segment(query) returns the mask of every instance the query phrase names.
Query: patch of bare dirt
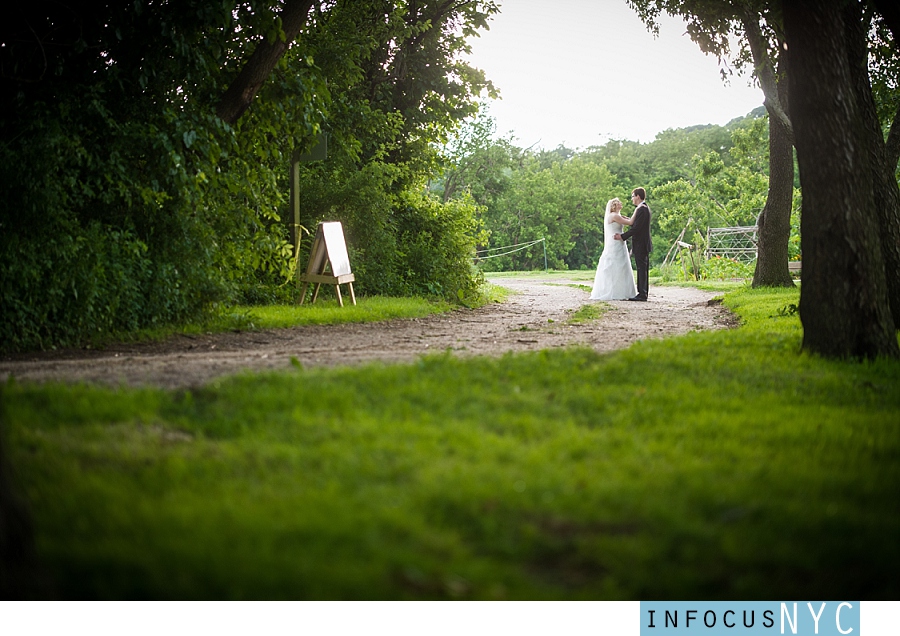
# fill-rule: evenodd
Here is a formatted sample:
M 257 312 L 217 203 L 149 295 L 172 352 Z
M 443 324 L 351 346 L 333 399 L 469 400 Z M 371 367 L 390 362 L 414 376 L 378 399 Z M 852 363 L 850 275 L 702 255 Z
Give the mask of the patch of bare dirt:
M 611 301 L 609 310 L 600 319 L 583 324 L 567 324 L 573 312 L 589 302 L 589 293 L 572 281 L 529 279 L 499 279 L 491 281 L 515 291 L 507 302 L 474 309 L 459 309 L 447 314 L 378 323 L 317 326 L 251 332 L 216 334 L 196 337 L 180 336 L 162 343 L 112 345 L 101 351 L 67 350 L 8 357 L 0 361 L 0 378 L 39 382 L 52 381 L 101 383 L 107 385 L 147 385 L 168 388 L 185 388 L 203 385 L 219 377 L 242 372 L 289 368 L 293 357 L 305 367 L 355 365 L 374 361 L 407 363 L 426 353 L 449 350 L 458 355 L 496 355 L 512 352 L 581 345 L 603 352 L 626 347 L 638 340 L 668 336 L 699 330 L 726 328 L 735 325 L 734 315 L 712 300 L 716 293 L 677 287 L 652 287 L 649 302 Z

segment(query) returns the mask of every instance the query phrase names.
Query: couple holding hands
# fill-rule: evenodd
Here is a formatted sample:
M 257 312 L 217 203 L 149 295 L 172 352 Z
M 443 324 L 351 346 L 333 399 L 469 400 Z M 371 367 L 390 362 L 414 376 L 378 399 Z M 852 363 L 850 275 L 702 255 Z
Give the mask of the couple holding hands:
M 625 217 L 620 214 L 623 206 L 618 198 L 611 199 L 606 206 L 604 229 L 604 248 L 598 264 L 591 296 L 591 300 L 614 300 L 647 301 L 649 288 L 649 255 L 652 250 L 652 244 L 650 232 L 651 212 L 645 201 L 646 193 L 643 188 L 637 188 L 632 191 L 631 200 L 636 207 L 632 217 Z M 636 287 L 627 246 L 625 241 L 633 239 L 633 251 L 637 273 L 637 285 Z M 628 231 L 622 233 L 623 225 L 631 226 Z

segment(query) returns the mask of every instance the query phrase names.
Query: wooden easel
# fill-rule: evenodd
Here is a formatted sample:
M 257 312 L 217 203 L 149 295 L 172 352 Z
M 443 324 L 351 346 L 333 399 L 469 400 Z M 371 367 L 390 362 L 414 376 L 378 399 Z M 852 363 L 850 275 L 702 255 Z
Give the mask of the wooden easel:
M 348 284 L 352 304 L 356 305 L 355 295 L 352 284 L 355 278 L 351 271 L 341 222 L 320 222 L 317 227 L 316 233 L 310 254 L 309 262 L 305 273 L 300 278 L 303 284 L 300 296 L 300 304 L 303 304 L 309 283 L 315 283 L 312 304 L 316 301 L 321 284 L 335 284 L 336 296 L 340 307 L 344 307 L 340 288 L 340 284 Z

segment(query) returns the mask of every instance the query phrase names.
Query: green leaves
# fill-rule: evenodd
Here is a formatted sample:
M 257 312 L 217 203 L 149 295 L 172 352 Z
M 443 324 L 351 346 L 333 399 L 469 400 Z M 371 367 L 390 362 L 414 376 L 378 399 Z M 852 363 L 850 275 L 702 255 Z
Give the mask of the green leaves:
M 275 18 L 272 27 L 267 31 L 266 36 L 267 41 L 271 44 L 273 44 L 278 41 L 285 43 L 287 40 L 286 34 L 283 28 L 282 20 L 280 16 L 275 16 Z
M 351 256 L 361 292 L 438 293 L 455 299 L 458 289 L 468 293 L 479 280 L 469 264 L 477 225 L 471 200 L 443 204 L 421 194 L 425 180 L 439 164 L 435 144 L 444 140 L 459 119 L 474 111 L 474 98 L 490 84 L 462 60 L 466 39 L 498 8 L 492 3 L 449 3 L 431 0 L 413 5 L 366 0 L 322 4 L 261 87 L 251 109 L 232 127 L 215 116 L 214 107 L 260 40 L 286 42 L 279 2 L 237 4 L 187 0 L 176 3 L 141 3 L 128 9 L 99 6 L 78 14 L 78 32 L 59 26 L 81 44 L 46 51 L 53 72 L 40 82 L 4 83 L 0 97 L 0 197 L 5 203 L 0 215 L 0 286 L 4 291 L 1 349 L 76 344 L 92 334 L 198 318 L 226 303 L 281 294 L 296 265 L 288 230 L 289 156 L 321 130 L 331 135 L 330 159 L 305 171 L 301 185 L 303 224 L 310 227 L 323 218 L 344 220 L 351 239 Z M 31 72 L 37 50 L 29 43 L 0 51 L 5 67 Z M 68 23 L 49 5 L 43 18 L 61 26 Z M 16 42 L 34 41 L 29 32 Z
M 603 215 L 607 200 L 616 196 L 626 202 L 631 189 L 639 185 L 648 189 L 654 214 L 653 232 L 657 246 L 670 246 L 691 218 L 696 228 L 726 224 L 752 224 L 764 203 L 767 184 L 767 120 L 759 117 L 762 108 L 726 126 L 702 126 L 665 131 L 648 144 L 614 139 L 604 145 L 575 150 L 561 146 L 551 151 L 516 148 L 512 138 L 494 139 L 494 123 L 485 109 L 463 125 L 443 148 L 446 164 L 442 178 L 431 186 L 447 200 L 468 192 L 480 206 L 480 217 L 489 240 L 479 240 L 479 247 L 511 246 L 545 237 L 549 267 L 594 268 L 603 245 Z M 543 269 L 543 246 L 482 262 L 489 269 Z M 653 252 L 660 260 L 665 257 L 665 249 Z
M 190 148 L 197 137 L 195 130 L 191 130 L 183 133 L 182 137 L 184 144 L 186 148 Z

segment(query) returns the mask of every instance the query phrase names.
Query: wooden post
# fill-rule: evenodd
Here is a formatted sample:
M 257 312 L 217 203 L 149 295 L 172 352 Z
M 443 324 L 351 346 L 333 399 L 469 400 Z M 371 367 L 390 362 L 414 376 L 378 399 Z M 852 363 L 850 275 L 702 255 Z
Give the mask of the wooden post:
M 293 215 L 293 224 L 291 234 L 294 247 L 294 255 L 297 282 L 299 286 L 301 274 L 299 264 L 301 231 L 300 220 L 299 171 L 299 154 L 295 151 L 292 157 L 291 168 L 291 187 L 290 196 Z
M 299 261 L 301 237 L 300 210 L 299 175 L 299 166 L 300 162 L 322 161 L 327 159 L 327 146 L 328 136 L 325 132 L 315 135 L 311 149 L 302 154 L 297 148 L 293 151 L 291 159 L 290 190 L 291 207 L 293 214 L 293 225 L 291 234 L 294 246 L 294 256 L 296 264 L 296 274 L 298 286 L 301 281 L 301 274 L 299 266 Z M 306 284 L 302 289 L 301 294 L 305 296 Z

